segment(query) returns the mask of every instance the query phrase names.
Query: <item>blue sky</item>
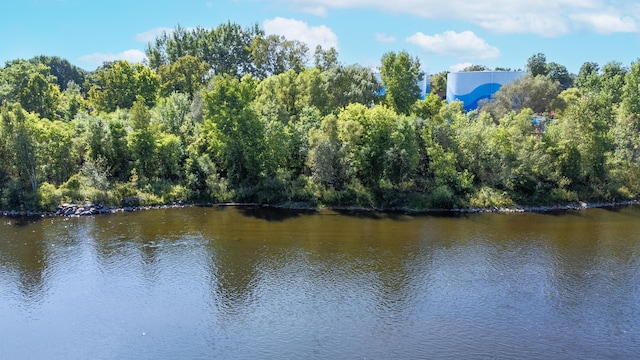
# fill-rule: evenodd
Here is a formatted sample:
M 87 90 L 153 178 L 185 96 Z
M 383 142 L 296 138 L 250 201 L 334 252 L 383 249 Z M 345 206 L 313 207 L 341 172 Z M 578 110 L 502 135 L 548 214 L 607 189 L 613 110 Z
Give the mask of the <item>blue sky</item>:
M 59 56 L 87 70 L 93 70 L 105 60 L 124 59 L 143 62 L 145 45 L 162 31 L 169 31 L 179 24 L 184 27 L 215 27 L 228 21 L 245 26 L 257 24 L 268 32 L 307 42 L 312 50 L 317 44 L 337 47 L 341 63 L 376 67 L 383 54 L 389 51 L 405 51 L 418 58 L 427 73 L 458 69 L 470 64 L 478 64 L 493 67 L 525 68 L 527 59 L 535 53 L 545 53 L 548 62 L 557 62 L 575 74 L 586 60 L 603 65 L 610 61 L 619 61 L 626 67 L 640 58 L 640 2 L 621 0 L 487 0 L 483 1 L 443 0 L 130 0 L 16 0 L 3 3 L 3 18 L 0 22 L 0 63 L 17 58 L 27 59 L 37 55 Z

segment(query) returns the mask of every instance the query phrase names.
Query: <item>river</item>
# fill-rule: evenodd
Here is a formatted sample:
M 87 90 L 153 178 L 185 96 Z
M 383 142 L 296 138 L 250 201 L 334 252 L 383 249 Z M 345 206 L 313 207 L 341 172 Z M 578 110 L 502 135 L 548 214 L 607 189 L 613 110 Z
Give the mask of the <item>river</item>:
M 640 208 L 596 209 L 558 213 L 486 214 L 451 216 L 294 211 L 227 207 L 190 207 L 179 209 L 161 209 L 90 217 L 26 219 L 0 217 L 0 359 L 507 359 L 562 359 L 637 358 L 640 354 Z

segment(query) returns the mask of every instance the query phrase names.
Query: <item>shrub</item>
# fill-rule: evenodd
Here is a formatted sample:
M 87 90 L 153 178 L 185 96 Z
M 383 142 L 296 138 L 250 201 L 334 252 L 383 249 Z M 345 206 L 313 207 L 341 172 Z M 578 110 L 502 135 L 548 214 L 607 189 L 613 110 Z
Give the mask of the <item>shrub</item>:
M 456 203 L 456 198 L 453 192 L 449 186 L 445 185 L 440 185 L 433 190 L 429 195 L 428 199 L 429 207 L 439 209 L 451 209 L 455 207 Z
M 57 206 L 61 204 L 63 200 L 63 196 L 62 191 L 56 188 L 56 186 L 47 182 L 43 182 L 39 187 L 37 191 L 38 205 L 38 210 L 50 211 L 54 211 Z
M 513 200 L 509 197 L 507 193 L 503 191 L 499 191 L 490 187 L 484 186 L 479 189 L 470 197 L 469 202 L 469 206 L 476 208 L 489 208 L 493 207 L 502 208 L 506 208 L 513 205 Z

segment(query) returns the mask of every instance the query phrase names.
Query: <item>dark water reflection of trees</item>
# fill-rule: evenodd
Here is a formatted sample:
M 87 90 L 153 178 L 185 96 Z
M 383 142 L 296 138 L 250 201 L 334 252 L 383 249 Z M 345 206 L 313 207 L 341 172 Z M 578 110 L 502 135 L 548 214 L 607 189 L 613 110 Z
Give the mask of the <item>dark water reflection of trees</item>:
M 308 321 L 322 328 L 340 325 L 344 334 L 355 336 L 379 336 L 393 343 L 371 344 L 373 353 L 393 349 L 397 355 L 412 346 L 419 348 L 444 341 L 449 347 L 436 347 L 436 354 L 451 355 L 451 349 L 468 344 L 483 348 L 482 337 L 463 343 L 464 337 L 446 339 L 446 334 L 457 331 L 472 332 L 479 323 L 500 321 L 496 329 L 484 329 L 485 336 L 500 335 L 507 344 L 532 336 L 552 344 L 545 336 L 563 338 L 560 342 L 580 343 L 580 339 L 601 336 L 624 346 L 638 335 L 640 308 L 640 208 L 601 209 L 561 214 L 483 214 L 459 217 L 347 212 L 296 212 L 257 208 L 220 208 L 214 207 L 158 210 L 74 219 L 55 218 L 19 223 L 6 217 L 0 231 L 0 295 L 12 297 L 9 287 L 17 289 L 21 299 L 13 299 L 26 308 L 57 300 L 56 291 L 74 289 L 72 284 L 63 284 L 71 278 L 122 294 L 91 293 L 91 288 L 82 290 L 90 297 L 105 296 L 131 307 L 130 315 L 164 308 L 169 304 L 183 312 L 183 319 L 203 317 L 202 322 L 221 331 L 225 325 L 237 331 L 251 323 L 266 339 L 270 335 L 263 325 L 274 325 L 273 331 L 296 331 L 299 337 L 311 336 Z M 540 343 L 521 343 L 522 349 L 536 350 Z M 221 342 L 220 334 L 208 333 L 208 342 Z M 275 327 L 273 315 L 291 330 Z M 405 338 L 408 331 L 416 332 L 413 337 Z M 565 354 L 580 355 L 579 349 Z M 584 348 L 598 354 L 598 348 Z M 403 341 L 394 337 L 405 333 Z

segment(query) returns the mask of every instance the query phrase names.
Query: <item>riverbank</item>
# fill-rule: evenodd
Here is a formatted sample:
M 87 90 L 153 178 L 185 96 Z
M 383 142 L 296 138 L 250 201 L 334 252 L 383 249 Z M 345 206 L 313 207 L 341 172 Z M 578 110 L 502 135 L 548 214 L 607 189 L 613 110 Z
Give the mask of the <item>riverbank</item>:
M 23 210 L 0 210 L 0 216 L 7 217 L 78 217 L 98 215 L 161 209 L 192 207 L 226 207 L 230 206 L 241 207 L 257 207 L 289 210 L 312 211 L 327 210 L 361 212 L 387 212 L 402 213 L 414 215 L 429 214 L 464 214 L 487 213 L 541 213 L 584 210 L 592 208 L 609 208 L 640 205 L 640 200 L 627 200 L 616 202 L 583 202 L 543 206 L 516 206 L 508 208 L 501 208 L 495 207 L 491 208 L 423 209 L 391 208 L 347 207 L 335 207 L 315 206 L 304 203 L 281 204 L 277 205 L 250 203 L 229 203 L 203 204 L 181 203 L 147 206 L 136 206 L 114 207 L 98 204 L 87 203 L 83 204 L 62 204 L 52 212 Z

